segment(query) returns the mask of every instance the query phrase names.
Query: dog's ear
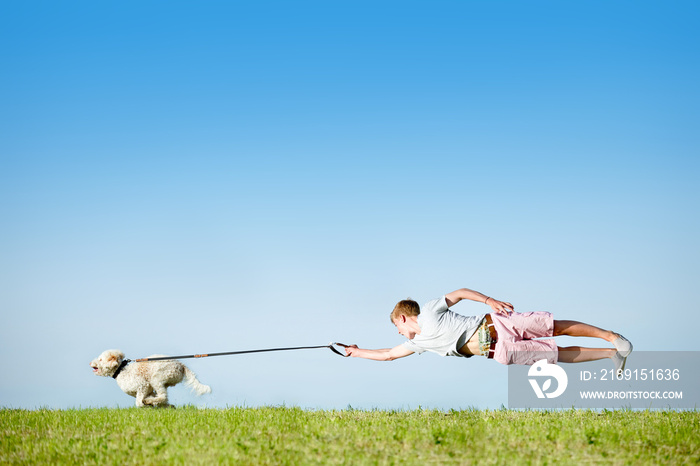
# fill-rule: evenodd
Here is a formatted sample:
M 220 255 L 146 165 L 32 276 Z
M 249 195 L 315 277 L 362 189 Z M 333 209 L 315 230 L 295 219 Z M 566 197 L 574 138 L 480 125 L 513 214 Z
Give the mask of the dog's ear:
M 116 351 L 110 351 L 106 359 L 106 363 L 108 367 L 115 367 L 119 366 L 124 358 L 124 354 L 122 352 L 118 351 L 114 350 Z

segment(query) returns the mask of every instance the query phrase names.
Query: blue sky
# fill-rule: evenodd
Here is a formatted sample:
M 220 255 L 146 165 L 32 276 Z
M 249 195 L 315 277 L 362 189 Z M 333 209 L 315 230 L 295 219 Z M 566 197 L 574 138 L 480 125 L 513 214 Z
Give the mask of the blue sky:
M 133 402 L 109 380 L 94 377 L 86 364 L 104 349 L 119 348 L 132 357 L 344 342 L 386 348 L 403 341 L 387 318 L 396 301 L 409 296 L 423 302 L 464 286 L 516 304 L 516 310 L 547 310 L 564 319 L 576 319 L 623 332 L 641 350 L 698 350 L 693 329 L 698 326 L 699 149 L 698 8 L 696 2 L 522 2 L 448 1 L 426 2 L 48 2 L 26 1 L 0 5 L 0 125 L 0 313 L 0 405 L 16 407 L 130 406 Z M 491 361 L 415 356 L 389 364 L 341 359 L 324 350 L 206 359 L 188 363 L 215 392 L 197 400 L 180 387 L 170 390 L 173 402 L 214 406 L 287 404 L 311 408 L 497 407 L 507 403 L 507 369 Z M 466 315 L 486 312 L 484 305 L 462 302 L 454 309 Z M 561 339 L 562 345 L 597 342 Z

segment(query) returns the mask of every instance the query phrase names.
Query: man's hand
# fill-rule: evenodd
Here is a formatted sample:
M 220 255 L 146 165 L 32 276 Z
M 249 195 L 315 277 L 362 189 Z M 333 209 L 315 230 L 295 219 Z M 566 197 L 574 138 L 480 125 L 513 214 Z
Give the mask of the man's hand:
M 343 345 L 345 349 L 346 355 L 347 356 L 353 357 L 353 353 L 357 350 L 359 349 L 357 345 Z
M 413 351 L 406 349 L 403 345 L 399 345 L 393 348 L 377 349 L 361 349 L 356 345 L 343 345 L 345 348 L 346 355 L 352 357 L 357 357 L 380 361 L 390 361 L 411 355 Z
M 514 310 L 514 306 L 510 303 L 499 301 L 489 297 L 486 302 L 493 310 L 496 314 L 509 315 Z

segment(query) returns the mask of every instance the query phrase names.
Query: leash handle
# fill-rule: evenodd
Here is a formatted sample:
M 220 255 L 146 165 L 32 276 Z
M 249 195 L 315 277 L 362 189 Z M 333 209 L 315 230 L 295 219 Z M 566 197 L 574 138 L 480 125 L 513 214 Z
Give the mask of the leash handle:
M 334 347 L 337 346 L 335 345 L 340 346 L 344 348 L 349 346 L 347 345 L 336 342 L 332 342 L 334 343 L 330 343 L 328 347 L 335 353 L 341 356 L 342 357 L 347 357 L 350 355 L 345 354 Z

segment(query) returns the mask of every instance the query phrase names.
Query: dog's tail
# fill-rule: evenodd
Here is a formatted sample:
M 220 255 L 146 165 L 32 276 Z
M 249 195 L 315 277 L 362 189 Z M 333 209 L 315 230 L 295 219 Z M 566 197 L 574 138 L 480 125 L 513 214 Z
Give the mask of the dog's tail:
M 212 389 L 208 386 L 203 384 L 197 379 L 195 374 L 190 369 L 185 366 L 185 384 L 188 386 L 199 396 L 206 394 L 211 393 Z

